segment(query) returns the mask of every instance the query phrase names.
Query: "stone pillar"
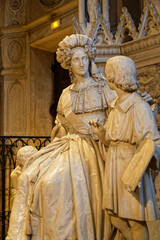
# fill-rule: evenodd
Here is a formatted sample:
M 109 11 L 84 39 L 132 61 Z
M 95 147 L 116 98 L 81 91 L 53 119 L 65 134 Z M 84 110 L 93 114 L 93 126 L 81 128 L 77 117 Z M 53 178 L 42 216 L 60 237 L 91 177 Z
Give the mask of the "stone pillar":
M 27 35 L 23 28 L 23 25 L 26 24 L 26 12 L 27 6 L 26 1 L 22 1 L 18 0 L 14 1 L 7 0 L 5 1 L 4 12 L 3 32 L 1 32 L 1 52 L 2 56 L 1 67 L 1 78 L 2 80 L 1 85 L 3 86 L 1 89 L 1 94 L 3 97 L 3 101 L 1 101 L 1 109 L 3 109 L 3 120 L 1 120 L 1 125 L 3 124 L 1 132 L 2 135 L 25 135 L 26 131 L 26 121 L 27 117 L 26 112 L 27 91 L 27 87 L 26 54 L 26 37 Z
M 85 0 L 79 0 L 79 22 L 80 26 L 85 27 Z
M 102 3 L 102 9 L 103 17 L 107 25 L 108 24 L 109 26 L 109 0 L 103 0 Z
M 1 72 L 2 77 L 3 75 L 4 97 L 3 107 L 4 109 L 4 124 L 3 135 L 25 135 L 26 125 L 26 91 L 27 87 L 26 78 L 26 70 L 25 66 L 26 62 L 26 34 L 19 34 L 21 35 L 15 38 L 15 33 L 8 36 L 7 34 L 1 41 L 3 46 L 2 53 L 3 70 Z

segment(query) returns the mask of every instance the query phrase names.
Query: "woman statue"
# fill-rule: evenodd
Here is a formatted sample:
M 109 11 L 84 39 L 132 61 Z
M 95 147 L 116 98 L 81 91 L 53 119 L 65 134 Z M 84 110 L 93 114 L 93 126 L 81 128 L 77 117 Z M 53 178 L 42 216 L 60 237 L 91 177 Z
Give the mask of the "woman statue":
M 104 162 L 102 156 L 103 145 L 100 146 L 89 125 L 89 121 L 94 118 L 104 119 L 108 106 L 115 98 L 115 92 L 110 90 L 105 79 L 101 76 L 94 62 L 94 59 L 96 50 L 91 39 L 83 35 L 77 34 L 65 37 L 63 41 L 59 43 L 59 47 L 57 51 L 57 59 L 63 68 L 68 69 L 73 83 L 67 88 L 63 90 L 59 102 L 57 112 L 56 125 L 52 133 L 54 139 L 49 145 L 33 155 L 28 161 L 24 168 L 23 172 L 19 178 L 18 189 L 14 202 L 10 219 L 10 223 L 7 240 L 15 239 L 20 240 L 32 239 L 33 240 L 77 240 L 102 240 L 102 181 L 104 166 Z

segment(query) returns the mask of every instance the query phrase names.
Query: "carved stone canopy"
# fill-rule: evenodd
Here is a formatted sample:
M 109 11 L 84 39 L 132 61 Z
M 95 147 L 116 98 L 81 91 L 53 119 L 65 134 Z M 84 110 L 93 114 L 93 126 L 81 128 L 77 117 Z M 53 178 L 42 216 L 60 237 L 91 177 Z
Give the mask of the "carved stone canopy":
M 75 18 L 73 27 L 75 33 L 80 33 L 85 34 L 92 38 L 97 46 L 104 45 L 114 45 L 119 46 L 123 43 L 130 41 L 135 40 L 142 38 L 146 36 L 152 35 L 160 32 L 160 17 L 152 1 L 147 1 L 145 7 L 141 16 L 140 22 L 137 30 L 133 20 L 131 16 L 126 7 L 122 7 L 122 12 L 119 23 L 117 29 L 115 36 L 110 30 L 110 24 L 108 18 L 106 18 L 105 14 L 97 11 L 98 17 L 95 17 L 94 20 L 90 17 L 91 21 L 86 21 L 85 14 L 85 10 L 84 6 L 80 5 L 79 10 L 79 17 L 80 15 L 79 23 Z M 106 3 L 106 0 L 101 1 L 105 3 Z M 84 0 L 80 0 L 81 3 Z

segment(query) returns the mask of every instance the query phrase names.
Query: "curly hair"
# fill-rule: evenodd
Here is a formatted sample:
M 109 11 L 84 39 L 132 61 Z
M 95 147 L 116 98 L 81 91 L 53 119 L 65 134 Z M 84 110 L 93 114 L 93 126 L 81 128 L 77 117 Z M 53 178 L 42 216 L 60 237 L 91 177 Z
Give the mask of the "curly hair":
M 77 34 L 73 34 L 70 36 L 66 36 L 59 44 L 59 48 L 58 48 L 56 53 L 57 57 L 57 60 L 65 70 L 70 68 L 71 60 L 73 53 L 72 49 L 78 47 L 83 47 L 85 52 L 88 56 L 90 60 L 94 60 L 96 52 L 96 48 L 93 43 L 92 39 L 86 36 L 87 35 Z
M 134 62 L 131 58 L 124 56 L 116 56 L 111 58 L 106 62 L 105 71 L 107 81 L 112 82 L 119 88 L 120 88 L 126 91 L 135 91 L 139 86 L 139 81 L 138 83 L 137 78 L 136 67 Z

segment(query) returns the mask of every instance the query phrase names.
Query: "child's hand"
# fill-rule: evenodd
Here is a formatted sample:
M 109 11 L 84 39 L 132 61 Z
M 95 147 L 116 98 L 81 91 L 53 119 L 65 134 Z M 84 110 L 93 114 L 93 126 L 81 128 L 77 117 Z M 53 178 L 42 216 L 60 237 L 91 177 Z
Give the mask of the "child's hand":
M 96 118 L 91 120 L 90 119 L 89 123 L 94 133 L 96 133 L 98 136 L 99 131 L 104 131 L 103 127 L 100 122 L 98 118 Z
M 90 120 L 89 123 L 92 129 L 92 130 L 104 144 L 105 141 L 105 131 L 101 123 L 100 124 L 101 118 L 100 120 L 97 118 Z

